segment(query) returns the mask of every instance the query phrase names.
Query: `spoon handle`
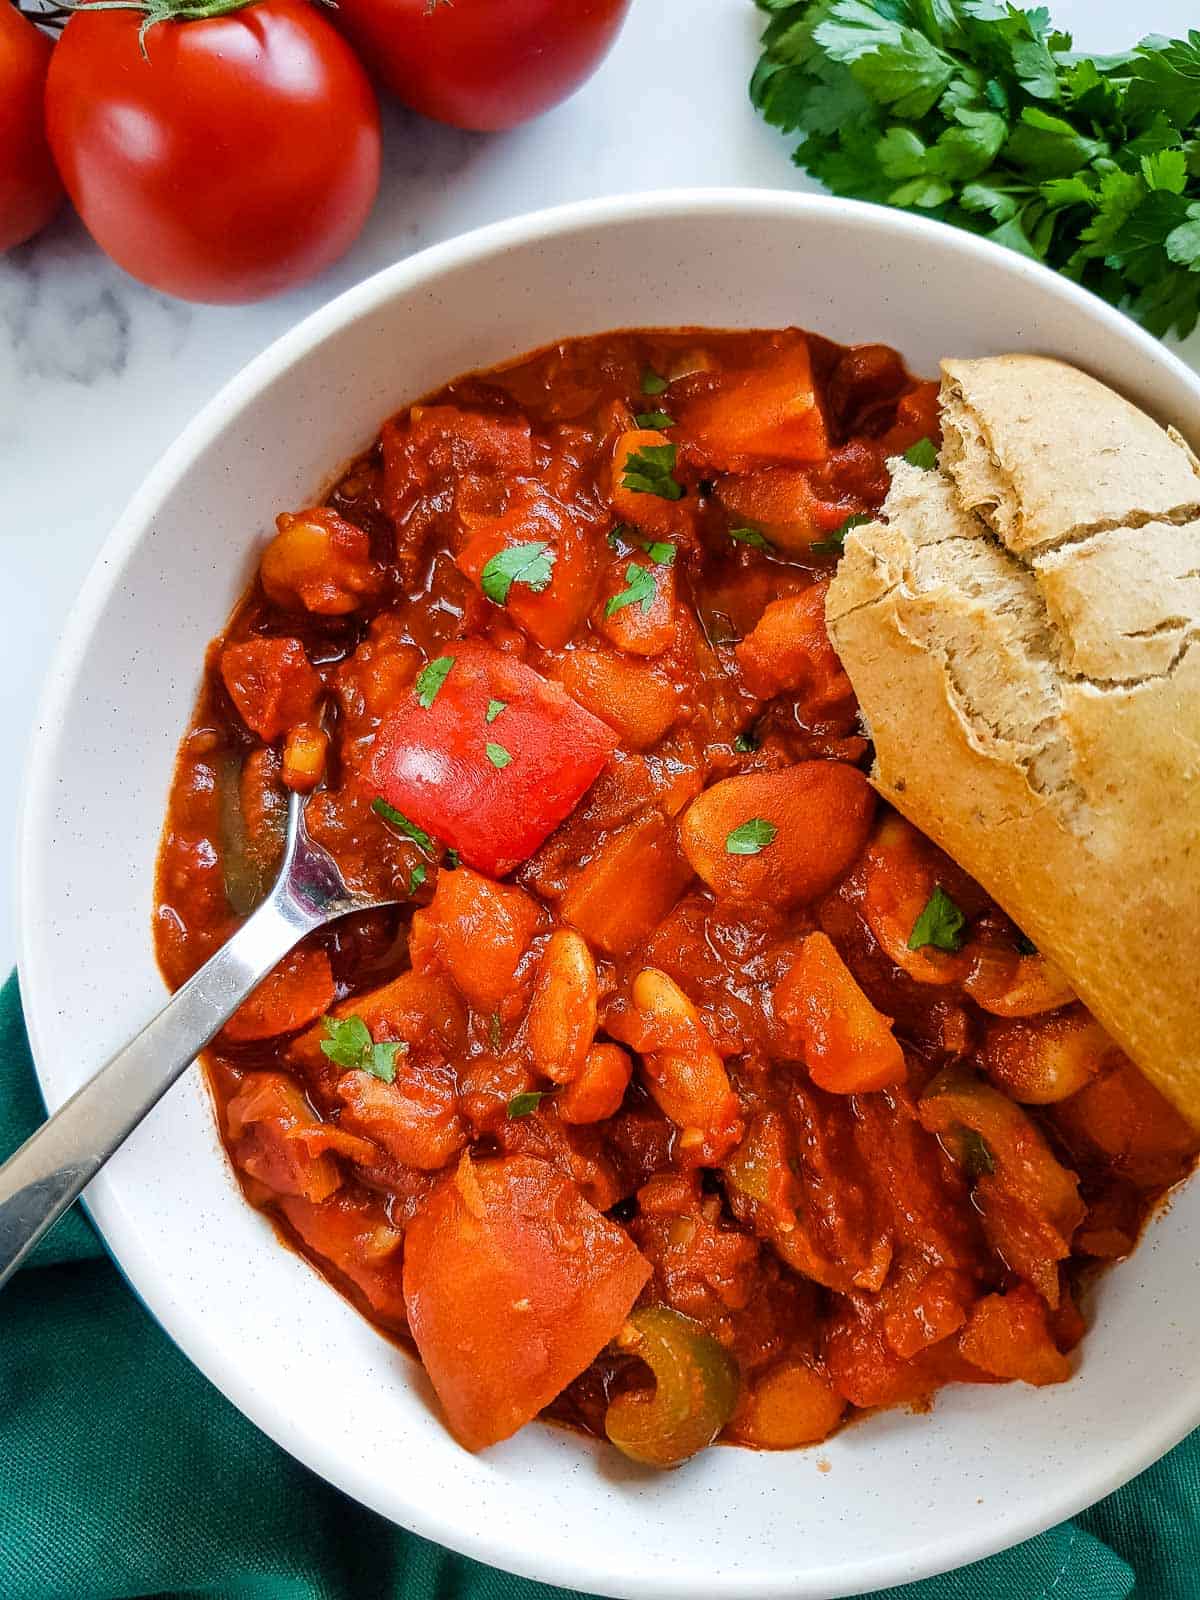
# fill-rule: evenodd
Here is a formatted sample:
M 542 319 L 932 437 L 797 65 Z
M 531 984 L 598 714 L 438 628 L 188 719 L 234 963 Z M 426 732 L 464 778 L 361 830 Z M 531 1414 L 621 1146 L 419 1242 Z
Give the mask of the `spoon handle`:
M 298 916 L 296 907 L 273 897 L 265 901 L 242 926 L 167 1002 L 158 1015 L 115 1055 L 0 1167 L 0 1287 L 43 1235 L 73 1203 L 90 1180 L 214 1036 L 259 982 L 323 917 Z

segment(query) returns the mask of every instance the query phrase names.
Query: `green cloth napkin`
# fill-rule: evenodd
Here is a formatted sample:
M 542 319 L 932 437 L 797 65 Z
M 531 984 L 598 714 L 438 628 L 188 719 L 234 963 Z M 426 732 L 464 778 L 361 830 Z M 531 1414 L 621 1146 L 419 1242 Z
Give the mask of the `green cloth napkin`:
M 123 1600 L 127 1597 L 211 1597 L 215 1600 L 560 1600 L 566 1592 L 501 1574 L 407 1534 L 351 1501 L 280 1451 L 194 1370 L 126 1288 L 81 1211 L 64 1219 L 0 1296 L 0 1595 L 5 1600 Z M 893 1600 L 1175 1600 L 1195 1600 L 1200 1590 L 1200 1430 L 1155 1467 L 1080 1517 L 1002 1555 L 934 1580 L 883 1592 Z M 42 1117 L 14 976 L 0 991 L 0 1160 L 21 1142 Z

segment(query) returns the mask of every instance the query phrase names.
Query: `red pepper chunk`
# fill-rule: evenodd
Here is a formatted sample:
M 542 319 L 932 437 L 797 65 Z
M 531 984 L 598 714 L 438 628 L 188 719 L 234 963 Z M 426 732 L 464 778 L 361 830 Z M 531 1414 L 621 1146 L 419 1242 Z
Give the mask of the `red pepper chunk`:
M 380 726 L 371 765 L 371 775 L 381 797 L 426 831 L 457 850 L 465 863 L 490 876 L 502 877 L 530 855 L 579 802 L 620 740 L 610 728 L 530 667 L 483 643 L 448 644 L 444 653 L 454 661 L 428 708 L 415 692 L 405 698 Z

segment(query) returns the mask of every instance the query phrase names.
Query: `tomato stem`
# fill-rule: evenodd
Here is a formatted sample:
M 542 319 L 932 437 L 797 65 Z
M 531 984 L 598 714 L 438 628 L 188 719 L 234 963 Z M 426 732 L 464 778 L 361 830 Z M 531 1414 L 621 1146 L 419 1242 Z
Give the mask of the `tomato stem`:
M 149 59 L 145 41 L 150 29 L 162 22 L 175 21 L 205 20 L 230 15 L 253 4 L 256 0 L 55 0 L 52 10 L 68 18 L 73 13 L 119 10 L 136 11 L 144 16 L 138 32 L 139 49 L 144 59 Z M 318 0 L 322 4 L 336 9 L 336 0 Z

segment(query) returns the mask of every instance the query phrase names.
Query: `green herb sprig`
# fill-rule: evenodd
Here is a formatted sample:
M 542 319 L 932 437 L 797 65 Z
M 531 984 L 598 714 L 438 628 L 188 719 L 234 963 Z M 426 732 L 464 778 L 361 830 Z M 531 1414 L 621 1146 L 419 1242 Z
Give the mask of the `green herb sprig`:
M 995 240 L 1049 265 L 1130 312 L 1156 335 L 1188 336 L 1200 318 L 1200 29 L 1176 40 L 1152 35 L 1123 55 L 1077 54 L 1070 34 L 1054 29 L 1046 7 L 1024 10 L 997 0 L 755 0 L 769 18 L 749 94 L 769 124 L 800 138 L 792 159 L 836 193 L 921 212 Z
M 339 1019 L 327 1015 L 322 1019 L 325 1036 L 320 1042 L 320 1049 L 334 1064 L 349 1070 L 362 1070 L 388 1084 L 393 1083 L 396 1076 L 396 1055 L 407 1051 L 408 1045 L 400 1041 L 375 1042 L 364 1020 L 358 1014 Z

